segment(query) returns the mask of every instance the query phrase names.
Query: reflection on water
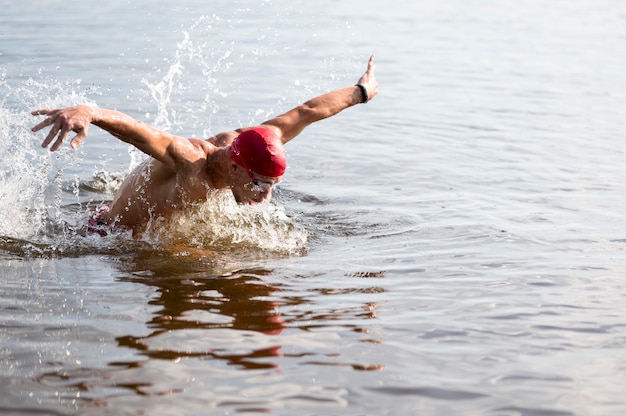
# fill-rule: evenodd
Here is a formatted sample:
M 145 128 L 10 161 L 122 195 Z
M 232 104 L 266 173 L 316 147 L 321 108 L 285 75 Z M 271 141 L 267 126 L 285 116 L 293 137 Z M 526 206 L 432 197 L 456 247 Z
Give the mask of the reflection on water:
M 240 349 L 236 345 L 225 348 L 208 345 L 197 350 L 186 345 L 171 345 L 172 331 L 230 329 L 241 331 L 255 331 L 270 335 L 279 335 L 285 327 L 273 295 L 280 288 L 263 282 L 262 277 L 272 272 L 260 269 L 236 272 L 228 276 L 219 276 L 203 278 L 188 278 L 159 276 L 160 270 L 148 277 L 131 277 L 131 281 L 141 283 L 156 288 L 155 297 L 148 302 L 159 307 L 152 319 L 146 323 L 152 332 L 146 336 L 129 335 L 117 338 L 120 346 L 135 348 L 143 355 L 153 359 L 170 359 L 174 360 L 186 357 L 209 357 L 226 360 L 231 364 L 236 364 L 248 368 L 258 368 L 275 367 L 274 363 L 254 362 L 258 358 L 266 358 L 280 355 L 280 346 L 252 350 L 237 354 L 231 354 L 229 349 Z M 131 362 L 130 366 L 140 364 Z
M 88 257 L 51 259 L 60 270 L 68 268 L 83 272 L 70 281 L 56 274 L 63 271 L 42 270 L 32 281 L 45 281 L 47 298 L 42 304 L 35 297 L 23 302 L 21 308 L 15 310 L 13 325 L 23 333 L 42 333 L 49 338 L 56 332 L 63 347 L 60 354 L 45 350 L 38 353 L 40 363 L 33 375 L 34 384 L 19 386 L 42 403 L 97 408 L 118 408 L 124 402 L 133 402 L 147 396 L 177 403 L 191 397 L 216 407 L 227 406 L 242 410 L 253 408 L 270 409 L 270 404 L 296 402 L 341 404 L 345 402 L 345 391 L 294 384 L 294 380 L 283 375 L 284 368 L 300 367 L 302 373 L 312 377 L 323 368 L 344 368 L 361 371 L 376 371 L 384 368 L 384 363 L 369 361 L 347 351 L 366 351 L 381 341 L 369 332 L 376 318 L 377 303 L 372 299 L 385 291 L 375 283 L 385 274 L 361 272 L 343 278 L 353 281 L 332 286 L 311 276 L 300 276 L 294 280 L 280 275 L 280 271 L 260 267 L 212 274 L 212 260 L 144 249 L 110 262 L 116 282 L 91 277 L 92 262 Z M 57 300 L 51 294 L 57 292 L 62 296 L 64 285 L 77 285 L 76 299 Z M 257 377 L 262 377 L 267 390 L 250 391 L 250 399 L 237 393 L 244 386 L 258 385 Z M 29 290 L 11 284 L 12 296 L 20 297 Z M 54 302 L 75 305 L 60 316 L 54 316 L 62 307 Z M 32 321 L 33 314 L 42 314 L 46 323 L 43 327 Z M 336 347 L 337 342 L 345 343 L 346 352 Z M 219 390 L 232 385 L 232 393 Z M 214 391 L 197 394 L 198 388 Z M 81 325 L 73 325 L 80 315 Z M 20 363 L 14 354 L 11 362 Z M 64 343 L 63 339 L 80 341 Z M 115 339 L 115 346 L 106 341 Z M 340 299 L 334 307 L 333 298 Z

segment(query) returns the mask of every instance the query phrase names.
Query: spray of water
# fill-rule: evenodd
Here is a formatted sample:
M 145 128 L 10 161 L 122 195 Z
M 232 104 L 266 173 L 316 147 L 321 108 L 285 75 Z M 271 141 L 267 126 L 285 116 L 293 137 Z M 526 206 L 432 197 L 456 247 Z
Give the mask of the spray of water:
M 98 90 L 81 87 L 80 81 L 60 82 L 40 76 L 36 79 L 12 76 L 0 67 L 0 134 L 0 250 L 27 255 L 73 255 L 124 250 L 146 242 L 153 246 L 182 245 L 215 253 L 250 252 L 297 254 L 304 252 L 307 234 L 293 222 L 278 205 L 265 204 L 254 207 L 239 207 L 228 193 L 215 193 L 206 204 L 195 207 L 166 224 L 155 222 L 142 243 L 132 242 L 129 232 L 111 233 L 105 237 L 81 233 L 90 210 L 111 200 L 124 175 L 102 169 L 89 173 L 81 165 L 85 150 L 73 151 L 67 146 L 54 154 L 39 147 L 42 138 L 31 133 L 30 128 L 35 122 L 29 112 L 37 108 L 55 108 L 81 104 L 96 105 L 91 96 L 98 95 Z M 220 45 L 217 49 L 195 42 L 189 33 L 183 33 L 183 39 L 178 45 L 174 59 L 159 80 L 144 79 L 144 84 L 157 107 L 156 117 L 149 122 L 159 128 L 171 131 L 188 124 L 193 128 L 203 125 L 202 136 L 209 137 L 206 114 L 216 114 L 218 107 L 216 98 L 225 96 L 216 85 L 217 75 L 230 69 L 233 45 Z M 201 86 L 206 92 L 201 102 L 188 103 L 179 98 L 192 88 L 198 73 L 202 74 Z M 145 157 L 131 151 L 130 170 Z
M 0 236 L 29 240 L 57 231 L 62 227 L 62 217 L 60 208 L 63 198 L 63 182 L 66 171 L 79 166 L 80 162 L 76 154 L 71 154 L 65 150 L 54 156 L 41 150 L 30 130 L 33 120 L 28 111 L 37 105 L 41 107 L 56 106 L 61 100 L 71 104 L 90 103 L 87 99 L 74 93 L 71 86 L 51 83 L 46 84 L 31 79 L 20 79 L 10 82 L 5 76 L 0 83 L 0 89 L 4 98 L 0 105 L 0 156 L 3 166 L 0 170 Z
M 237 253 L 249 255 L 260 254 L 268 254 L 290 255 L 304 253 L 308 234 L 287 216 L 283 208 L 273 203 L 254 205 L 238 205 L 227 191 L 213 191 L 206 203 L 196 206 L 175 218 L 168 224 L 161 224 L 151 229 L 151 238 L 155 238 L 166 245 L 177 246 L 183 243 L 193 248 L 204 250 L 214 254 Z

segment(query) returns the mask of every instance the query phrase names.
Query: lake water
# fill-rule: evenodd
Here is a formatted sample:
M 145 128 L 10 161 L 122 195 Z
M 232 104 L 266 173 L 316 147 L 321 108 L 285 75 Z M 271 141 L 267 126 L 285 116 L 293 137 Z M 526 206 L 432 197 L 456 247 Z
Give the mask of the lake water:
M 612 0 L 526 1 L 305 2 L 301 1 L 70 2 L 0 1 L 0 273 L 0 414 L 170 415 L 276 414 L 281 415 L 617 415 L 626 413 L 626 141 L 623 136 L 626 105 L 626 4 Z M 45 134 L 32 134 L 32 109 L 87 103 L 117 110 L 176 134 L 197 138 L 264 121 L 320 93 L 355 83 L 372 52 L 376 54 L 379 97 L 310 127 L 288 145 L 289 167 L 271 205 L 238 208 L 228 197 L 207 204 L 153 237 L 136 242 L 126 234 L 82 237 L 76 234 L 89 208 L 111 199 L 118 183 L 141 156 L 94 126 L 81 149 L 50 153 L 39 146 Z

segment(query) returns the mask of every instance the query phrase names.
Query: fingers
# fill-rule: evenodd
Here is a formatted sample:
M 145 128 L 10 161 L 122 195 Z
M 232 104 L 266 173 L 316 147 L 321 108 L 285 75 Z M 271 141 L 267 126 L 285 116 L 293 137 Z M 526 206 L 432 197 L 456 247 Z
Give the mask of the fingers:
M 363 75 L 362 76 L 359 82 L 364 81 L 375 75 L 373 75 L 375 68 L 374 60 L 376 55 L 372 54 L 369 58 L 367 65 L 367 69 Z
M 48 117 L 38 124 L 31 128 L 31 132 L 36 132 L 48 126 L 52 126 L 46 137 L 42 143 L 42 147 L 46 148 L 52 143 L 49 151 L 54 151 L 58 150 L 66 139 L 70 131 L 74 131 L 78 134 L 71 140 L 70 144 L 73 149 L 77 148 L 87 136 L 87 128 L 80 126 L 68 119 L 67 115 L 63 114 L 62 110 L 41 109 L 30 112 L 33 116 L 42 115 L 47 115 Z
M 44 120 L 30 129 L 32 132 L 36 132 L 54 123 L 54 119 L 53 117 L 49 117 Z M 40 115 L 51 115 L 54 111 L 55 110 L 45 109 L 39 109 L 41 110 L 36 110 L 31 112 L 31 115 L 35 116 Z
M 373 53 L 369 58 L 366 71 L 361 77 L 357 83 L 364 85 L 367 90 L 368 96 L 368 101 L 378 94 L 378 85 L 375 78 L 374 72 L 375 68 L 375 62 L 374 64 L 375 56 Z
M 78 147 L 83 141 L 87 136 L 87 132 L 86 129 L 82 130 L 71 140 L 70 145 L 74 150 L 78 148 Z
M 48 147 L 48 146 L 52 141 L 58 133 L 60 129 L 60 125 L 57 123 L 55 123 L 44 140 L 41 145 L 44 148 Z
M 369 58 L 367 65 L 367 69 L 365 73 L 366 74 L 368 75 L 373 74 L 374 70 L 375 70 L 375 66 L 374 62 L 375 56 L 373 53 Z
M 49 117 L 47 118 L 38 124 L 31 128 L 31 130 L 32 132 L 36 132 L 54 123 L 52 117 Z
M 61 129 L 60 133 L 57 139 L 50 149 L 50 151 L 55 151 L 59 149 L 61 147 L 69 132 L 69 129 Z
M 60 129 L 54 126 L 42 144 L 42 147 L 46 147 L 53 141 L 58 133 L 58 136 L 51 147 L 50 146 L 50 151 L 55 151 L 59 149 L 62 145 L 66 139 L 68 135 L 71 130 L 67 129 Z M 87 132 L 84 130 L 80 130 L 77 135 L 72 138 L 70 145 L 74 151 L 82 143 L 87 136 Z
M 48 115 L 55 111 L 56 110 L 45 109 L 41 109 L 39 110 L 35 110 L 31 112 L 31 115 L 35 116 L 36 115 Z

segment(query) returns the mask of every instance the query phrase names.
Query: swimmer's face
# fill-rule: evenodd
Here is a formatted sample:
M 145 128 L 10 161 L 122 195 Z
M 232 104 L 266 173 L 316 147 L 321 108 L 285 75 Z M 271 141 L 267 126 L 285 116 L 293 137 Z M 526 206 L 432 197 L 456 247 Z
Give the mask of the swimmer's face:
M 274 186 L 279 183 L 282 177 L 269 177 L 257 174 L 238 165 L 234 165 L 234 183 L 231 189 L 237 202 L 241 204 L 252 204 L 261 203 L 271 199 L 272 191 Z

